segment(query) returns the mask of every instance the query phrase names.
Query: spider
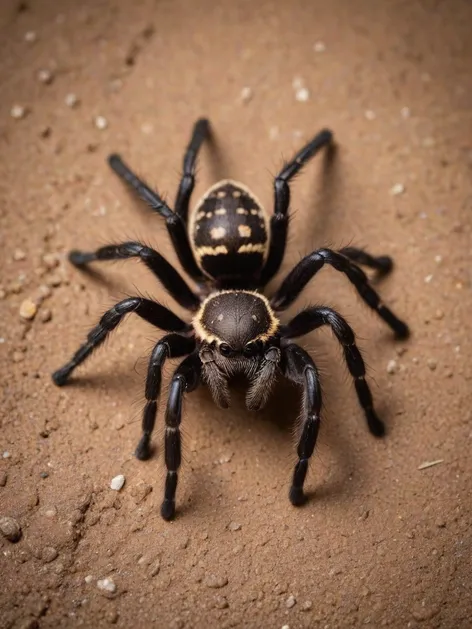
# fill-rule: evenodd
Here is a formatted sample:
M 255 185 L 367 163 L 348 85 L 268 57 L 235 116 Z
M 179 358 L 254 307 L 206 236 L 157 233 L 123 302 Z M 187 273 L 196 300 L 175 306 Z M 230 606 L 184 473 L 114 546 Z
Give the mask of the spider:
M 392 269 L 392 259 L 387 256 L 375 257 L 363 250 L 349 247 L 336 251 L 323 247 L 304 257 L 288 274 L 270 300 L 262 292 L 279 269 L 284 256 L 289 222 L 290 191 L 289 182 L 320 149 L 333 146 L 333 133 L 326 129 L 322 130 L 288 162 L 274 180 L 274 212 L 269 218 L 255 195 L 243 184 L 230 180 L 223 180 L 210 187 L 189 215 L 189 201 L 194 188 L 196 160 L 202 144 L 210 135 L 210 121 L 200 118 L 195 124 L 183 161 L 183 171 L 173 211 L 166 202 L 128 167 L 118 154 L 109 155 L 109 165 L 153 210 L 163 217 L 181 266 L 197 285 L 193 290 L 173 266 L 155 250 L 137 241 L 104 246 L 92 252 L 70 251 L 69 260 L 78 268 L 95 261 L 137 258 L 148 267 L 176 302 L 193 313 L 190 324 L 156 301 L 137 296 L 123 299 L 105 313 L 70 360 L 52 376 L 56 386 L 65 385 L 76 368 L 85 361 L 130 312 L 167 333 L 155 345 L 151 353 L 147 374 L 141 437 L 135 453 L 138 459 L 145 460 L 151 456 L 150 443 L 157 412 L 163 365 L 168 358 L 185 357 L 172 375 L 165 415 L 165 464 L 167 469 L 161 515 L 166 520 L 174 519 L 176 490 L 181 459 L 181 419 L 184 394 L 193 391 L 202 382 L 207 385 L 217 406 L 228 408 L 230 401 L 228 382 L 235 374 L 245 374 L 249 383 L 246 398 L 247 409 L 257 410 L 265 406 L 278 373 L 303 388 L 302 420 L 297 449 L 298 460 L 294 469 L 288 499 L 297 507 L 305 502 L 304 482 L 320 429 L 321 391 L 318 369 L 310 355 L 292 340 L 323 326 L 329 326 L 340 344 L 370 431 L 376 437 L 384 436 L 384 425 L 375 412 L 362 356 L 356 344 L 353 330 L 338 312 L 326 306 L 305 308 L 287 323 L 281 323 L 280 314 L 294 302 L 307 284 L 325 264 L 346 275 L 364 302 L 380 316 L 400 339 L 408 336 L 408 327 L 382 302 L 358 264 L 365 265 L 384 275 Z

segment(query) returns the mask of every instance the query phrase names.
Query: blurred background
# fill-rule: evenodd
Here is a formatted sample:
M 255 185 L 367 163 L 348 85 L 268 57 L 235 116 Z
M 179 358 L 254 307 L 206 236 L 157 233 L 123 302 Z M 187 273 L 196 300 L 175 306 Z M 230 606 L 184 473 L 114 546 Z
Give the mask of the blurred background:
M 315 1 L 92 1 L 4 0 L 0 5 L 0 374 L 3 398 L 0 413 L 0 517 L 0 582 L 0 628 L 75 627 L 317 627 L 467 628 L 472 610 L 470 511 L 471 375 L 470 361 L 472 150 L 472 4 L 466 0 Z M 412 326 L 412 338 L 399 344 L 359 301 L 347 279 L 326 268 L 290 311 L 318 302 L 338 308 L 356 329 L 367 362 L 378 409 L 389 429 L 381 443 L 368 434 L 338 347 L 327 331 L 303 339 L 321 369 L 324 387 L 324 424 L 307 482 L 311 500 L 302 510 L 291 507 L 286 497 L 295 453 L 292 427 L 299 413 L 299 392 L 282 382 L 267 408 L 256 416 L 245 411 L 243 390 L 235 390 L 230 411 L 217 410 L 205 389 L 188 396 L 183 423 L 185 457 L 178 494 L 178 518 L 169 525 L 158 516 L 163 482 L 162 409 L 155 436 L 156 456 L 144 464 L 132 457 L 139 435 L 146 361 L 157 332 L 131 317 L 80 372 L 73 386 L 58 390 L 49 375 L 69 357 L 104 310 L 127 294 L 148 293 L 185 315 L 139 265 L 129 262 L 101 266 L 92 273 L 81 273 L 66 262 L 67 251 L 140 237 L 175 262 L 164 224 L 127 192 L 105 164 L 108 153 L 119 151 L 133 168 L 173 202 L 185 147 L 195 118 L 205 115 L 212 121 L 214 142 L 201 151 L 194 202 L 212 182 L 227 176 L 245 182 L 272 212 L 272 179 L 285 159 L 324 126 L 334 130 L 338 152 L 330 165 L 319 155 L 293 184 L 290 241 L 283 266 L 270 291 L 302 256 L 317 247 L 354 245 L 395 258 L 395 272 L 376 286 L 385 302 Z M 119 493 L 110 489 L 110 480 L 121 473 L 127 481 Z

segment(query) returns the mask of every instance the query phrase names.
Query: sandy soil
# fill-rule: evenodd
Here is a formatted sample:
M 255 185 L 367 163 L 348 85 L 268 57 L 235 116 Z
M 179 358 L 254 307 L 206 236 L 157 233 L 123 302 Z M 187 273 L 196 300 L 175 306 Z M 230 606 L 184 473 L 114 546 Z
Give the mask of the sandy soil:
M 465 1 L 253 2 L 113 1 L 52 2 L 4 0 L 0 5 L 1 165 L 1 360 L 0 515 L 13 518 L 22 529 L 17 544 L 0 535 L 0 627 L 40 627 L 318 627 L 467 628 L 472 611 L 470 453 L 472 433 L 470 360 L 472 151 L 471 4 Z M 134 167 L 173 199 L 183 152 L 194 119 L 203 113 L 212 119 L 217 148 L 201 152 L 197 194 L 221 176 L 243 180 L 271 207 L 271 178 L 283 160 L 323 125 L 335 130 L 339 151 L 329 172 L 319 157 L 294 184 L 291 241 L 282 273 L 315 246 L 354 243 L 395 257 L 396 270 L 378 286 L 385 301 L 410 323 L 414 335 L 406 343 L 394 343 L 388 330 L 360 303 L 346 279 L 327 269 L 308 288 L 293 310 L 313 301 L 337 306 L 355 326 L 370 369 L 377 405 L 388 426 L 388 436 L 380 442 L 369 435 L 335 343 L 327 332 L 310 335 L 303 342 L 320 364 L 324 383 L 325 420 L 307 484 L 312 500 L 300 511 L 288 505 L 287 492 L 294 456 L 292 428 L 298 413 L 298 392 L 282 382 L 267 408 L 257 416 L 245 412 L 243 390 L 235 391 L 230 411 L 218 411 L 204 389 L 187 399 L 184 418 L 185 458 L 178 495 L 178 518 L 169 525 L 159 515 L 163 479 L 162 418 L 156 433 L 157 455 L 145 464 L 132 457 L 139 436 L 146 357 L 157 333 L 140 321 L 130 318 L 69 386 L 61 391 L 52 384 L 49 374 L 68 358 L 101 312 L 126 293 L 147 292 L 181 312 L 142 268 L 132 262 L 103 266 L 93 276 L 71 268 L 64 258 L 71 246 L 89 247 L 140 236 L 175 261 L 163 224 L 129 195 L 105 164 L 107 153 L 119 149 Z M 37 304 L 35 320 L 23 321 L 19 312 L 25 299 Z M 119 493 L 110 489 L 111 478 L 122 472 L 127 482 Z M 97 581 L 109 578 L 116 586 L 114 593 L 97 587 Z M 297 82 L 310 91 L 306 102 L 296 100 Z M 250 100 L 241 96 L 246 86 L 252 89 Z

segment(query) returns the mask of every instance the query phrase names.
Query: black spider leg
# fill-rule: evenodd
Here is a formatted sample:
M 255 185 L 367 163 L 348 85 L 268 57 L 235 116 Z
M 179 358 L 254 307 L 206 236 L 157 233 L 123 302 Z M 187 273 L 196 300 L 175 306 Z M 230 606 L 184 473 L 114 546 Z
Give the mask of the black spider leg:
M 289 182 L 301 169 L 320 149 L 332 142 L 333 134 L 329 129 L 323 129 L 285 165 L 274 181 L 274 213 L 271 218 L 270 228 L 271 234 L 269 251 L 261 276 L 260 283 L 262 287 L 269 282 L 279 269 L 284 256 L 286 243 L 289 219 L 288 213 L 290 202 L 290 191 Z
M 86 341 L 75 353 L 70 361 L 53 373 L 52 377 L 56 385 L 61 386 L 66 384 L 72 372 L 89 357 L 93 350 L 103 343 L 110 332 L 115 329 L 127 313 L 134 313 L 153 325 L 163 330 L 183 333 L 191 331 L 191 326 L 183 321 L 168 309 L 156 302 L 141 297 L 130 297 L 116 304 L 102 316 L 98 324 L 88 333 Z
M 175 497 L 178 479 L 178 470 L 181 464 L 181 440 L 180 427 L 182 411 L 182 405 L 184 393 L 193 391 L 199 384 L 201 376 L 201 363 L 198 353 L 194 353 L 183 360 L 175 372 L 171 382 L 165 418 L 165 461 L 167 469 L 164 497 L 161 507 L 161 515 L 166 520 L 172 520 L 175 514 Z
M 383 436 L 385 432 L 384 424 L 378 417 L 373 407 L 373 400 L 370 388 L 366 381 L 366 372 L 364 360 L 355 342 L 355 336 L 352 329 L 341 315 L 329 307 L 313 307 L 302 311 L 291 320 L 281 331 L 282 338 L 292 338 L 304 335 L 324 325 L 329 325 L 343 349 L 345 361 L 349 371 L 354 380 L 355 387 L 360 405 L 364 412 L 370 432 L 377 437 Z
M 163 365 L 166 359 L 184 356 L 194 351 L 196 343 L 194 337 L 185 337 L 174 333 L 165 336 L 157 343 L 153 349 L 149 362 L 145 390 L 146 403 L 143 411 L 142 426 L 142 435 L 135 452 L 136 457 L 140 460 L 145 460 L 149 458 L 151 453 L 150 446 L 150 441 L 156 418 L 158 407 L 158 399 L 160 395 Z
M 340 253 L 348 258 L 353 262 L 364 265 L 377 271 L 381 275 L 386 275 L 393 269 L 393 261 L 391 257 L 387 255 L 379 256 L 375 257 L 364 250 L 359 248 L 349 246 L 343 248 L 338 252 Z
M 337 252 L 325 248 L 317 250 L 303 258 L 292 270 L 287 276 L 271 300 L 271 306 L 277 310 L 283 310 L 290 306 L 307 284 L 325 264 L 329 264 L 335 269 L 345 274 L 354 286 L 363 301 L 381 317 L 391 328 L 398 338 L 404 338 L 408 336 L 409 330 L 406 324 L 395 316 L 392 311 L 382 303 L 378 294 L 371 286 L 365 273 L 345 256 Z
M 183 171 L 175 203 L 175 213 L 181 217 L 182 221 L 186 224 L 188 215 L 190 197 L 193 191 L 195 183 L 195 169 L 198 153 L 204 140 L 210 135 L 210 124 L 208 120 L 203 118 L 196 121 L 193 129 L 192 136 L 185 153 L 183 161 Z
M 166 220 L 166 225 L 174 247 L 181 265 L 190 276 L 197 281 L 202 282 L 206 280 L 196 262 L 191 248 L 185 224 L 180 216 L 172 211 L 156 191 L 154 191 L 142 180 L 137 177 L 134 173 L 123 161 L 120 156 L 116 154 L 111 154 L 108 159 L 110 165 L 116 174 L 126 182 L 129 186 L 135 190 L 139 197 Z
M 318 371 L 311 357 L 302 348 L 295 344 L 290 344 L 283 349 L 284 363 L 284 375 L 293 382 L 303 387 L 303 410 L 302 427 L 297 448 L 298 460 L 294 470 L 292 482 L 289 493 L 289 499 L 294 506 L 301 506 L 306 500 L 303 488 L 308 468 L 309 460 L 313 453 L 317 440 L 320 424 L 320 415 L 322 403 L 321 389 Z
M 162 283 L 171 296 L 182 306 L 192 311 L 197 310 L 201 303 L 199 298 L 189 287 L 182 277 L 166 259 L 153 249 L 138 242 L 131 241 L 118 244 L 114 244 L 102 247 L 92 252 L 85 252 L 73 249 L 69 254 L 69 259 L 76 267 L 82 267 L 93 261 L 102 261 L 124 259 L 136 257 L 140 259 Z

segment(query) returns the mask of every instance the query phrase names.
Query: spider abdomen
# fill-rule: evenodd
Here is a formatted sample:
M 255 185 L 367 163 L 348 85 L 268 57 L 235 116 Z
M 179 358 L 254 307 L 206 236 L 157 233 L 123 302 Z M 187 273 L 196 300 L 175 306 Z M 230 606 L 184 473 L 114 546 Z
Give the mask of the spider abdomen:
M 198 263 L 207 276 L 231 284 L 231 280 L 237 278 L 255 278 L 261 270 L 268 245 L 267 217 L 259 201 L 244 185 L 230 180 L 225 180 L 217 183 L 209 189 L 195 208 L 191 216 L 189 237 Z

